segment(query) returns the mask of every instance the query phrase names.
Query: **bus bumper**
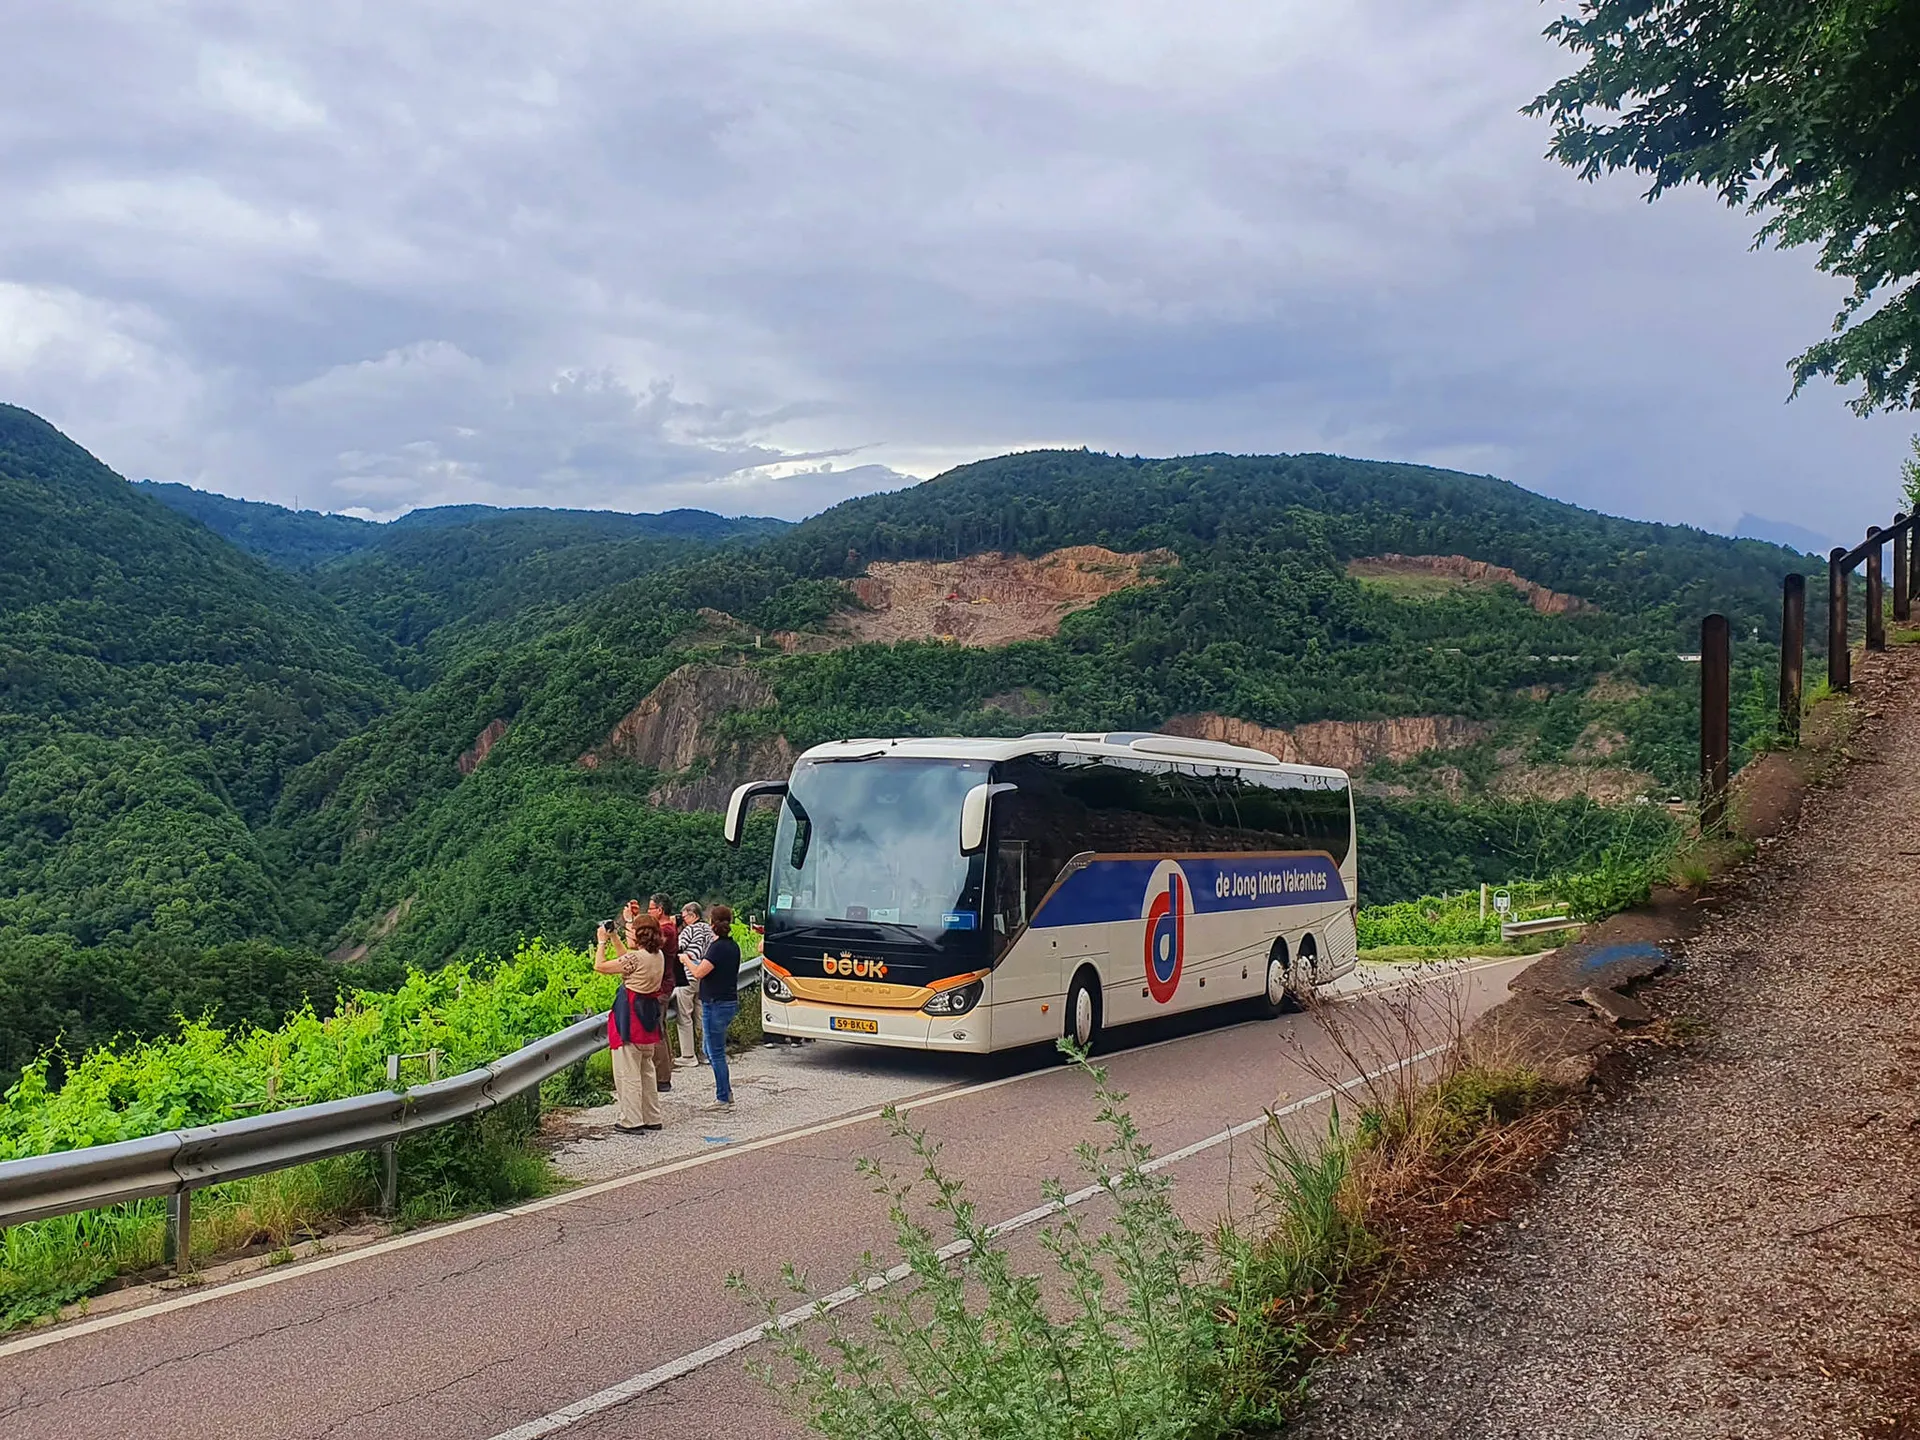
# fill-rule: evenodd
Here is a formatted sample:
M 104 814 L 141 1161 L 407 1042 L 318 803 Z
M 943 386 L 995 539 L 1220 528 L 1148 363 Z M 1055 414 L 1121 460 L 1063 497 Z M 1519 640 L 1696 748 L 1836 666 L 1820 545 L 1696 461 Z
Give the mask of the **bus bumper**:
M 776 1002 L 762 995 L 762 1025 L 765 1034 L 881 1046 L 981 1054 L 990 1051 L 990 1029 L 984 1004 L 963 1016 L 934 1018 L 922 1012 L 821 1004 L 809 1001 Z M 834 1028 L 835 1019 L 853 1023 L 855 1028 Z

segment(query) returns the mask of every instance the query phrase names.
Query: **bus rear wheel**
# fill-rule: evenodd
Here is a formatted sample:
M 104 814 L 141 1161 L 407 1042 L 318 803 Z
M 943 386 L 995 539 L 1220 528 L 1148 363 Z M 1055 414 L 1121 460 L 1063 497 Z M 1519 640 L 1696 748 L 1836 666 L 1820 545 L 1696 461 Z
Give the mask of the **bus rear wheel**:
M 1311 1004 L 1316 995 L 1318 982 L 1317 945 L 1312 935 L 1304 935 L 1299 942 L 1293 979 L 1293 990 L 1295 998 L 1304 1006 Z
M 1254 1001 L 1259 1014 L 1266 1019 L 1278 1018 L 1287 1009 L 1291 984 L 1291 970 L 1286 940 L 1282 937 L 1275 939 L 1268 958 L 1264 992 Z
M 1101 992 L 1097 976 L 1090 970 L 1083 970 L 1076 975 L 1068 992 L 1064 1030 L 1065 1038 L 1087 1053 L 1093 1053 L 1098 1050 L 1102 1036 Z

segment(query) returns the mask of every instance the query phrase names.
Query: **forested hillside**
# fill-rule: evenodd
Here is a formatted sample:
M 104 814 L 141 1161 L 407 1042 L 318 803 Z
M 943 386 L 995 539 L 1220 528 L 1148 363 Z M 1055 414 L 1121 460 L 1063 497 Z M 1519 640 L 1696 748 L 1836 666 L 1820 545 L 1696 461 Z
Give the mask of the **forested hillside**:
M 591 909 L 602 863 L 683 888 L 726 884 L 733 873 L 710 825 L 649 805 L 667 779 L 641 755 L 581 764 L 635 705 L 682 667 L 748 667 L 754 701 L 705 718 L 705 741 L 682 780 L 840 735 L 1150 728 L 1204 713 L 1275 727 L 1387 717 L 1457 716 L 1479 724 L 1468 746 L 1383 766 L 1380 797 L 1449 795 L 1483 809 L 1485 837 L 1534 833 L 1508 810 L 1566 790 L 1505 784 L 1516 774 L 1559 781 L 1582 760 L 1606 759 L 1649 791 L 1687 793 L 1694 760 L 1693 667 L 1683 662 L 1704 608 L 1726 609 L 1742 634 L 1771 625 L 1778 582 L 1795 558 L 1772 546 L 1594 515 L 1483 477 L 1319 457 L 1137 461 L 1046 451 L 971 465 L 905 492 L 850 501 L 755 549 L 611 587 L 583 599 L 547 632 L 493 653 L 466 655 L 399 715 L 348 743 L 289 790 L 275 823 L 315 865 L 312 910 L 410 957 L 470 949 L 516 930 L 543 931 Z M 892 644 L 837 644 L 834 612 L 858 602 L 841 583 L 883 559 L 967 555 L 986 547 L 1032 554 L 1085 545 L 1172 552 L 1153 577 L 1066 617 L 1054 635 L 990 650 L 921 637 Z M 1458 585 L 1416 594 L 1347 575 L 1349 561 L 1378 554 L 1468 554 L 1510 567 L 1582 604 L 1542 614 L 1507 585 Z M 1450 839 L 1446 856 L 1427 855 L 1403 823 L 1399 871 L 1375 866 L 1363 881 L 1372 897 L 1395 898 L 1471 850 L 1489 867 L 1499 841 Z M 496 721 L 505 731 L 483 765 L 465 776 L 455 760 Z M 597 837 L 618 833 L 617 862 Z
M 282 880 L 254 833 L 275 806 L 288 773 L 365 728 L 402 697 L 382 665 L 391 649 L 312 591 L 286 582 L 199 527 L 138 493 L 45 423 L 16 407 L 0 406 L 0 523 L 7 537 L 0 569 L 0 933 L 59 932 L 82 942 L 139 929 L 217 941 L 280 933 L 288 922 Z
M 1483 476 L 1319 456 L 1131 460 L 1081 452 L 1035 452 L 971 465 L 902 492 L 851 501 L 803 523 L 467 509 L 423 513 L 385 527 L 125 484 L 33 416 L 0 410 L 0 495 L 14 532 L 35 537 L 2 571 L 6 655 L 0 968 L 1 1066 L 57 1029 L 82 1039 L 104 1025 L 151 1026 L 153 1005 L 100 981 L 147 945 L 165 945 L 164 975 L 230 974 L 221 1002 L 249 1015 L 273 1011 L 295 974 L 308 994 L 351 966 L 499 953 L 533 933 L 574 940 L 619 897 L 656 887 L 759 904 L 766 829 L 739 852 L 722 845 L 710 806 L 734 778 L 780 767 L 800 746 L 850 734 L 1175 727 L 1347 765 L 1363 778 L 1362 886 L 1370 900 L 1590 863 L 1655 800 L 1691 790 L 1698 615 L 1722 608 L 1745 645 L 1741 742 L 1766 723 L 1760 661 L 1789 551 L 1583 512 Z M 279 565 L 275 570 L 149 497 L 158 492 Z M 167 983 L 195 1006 L 210 992 L 181 978 Z
M 264 561 L 305 574 L 315 589 L 400 646 L 419 649 L 449 626 L 460 635 L 493 623 L 553 610 L 603 585 L 683 561 L 712 546 L 770 536 L 787 529 L 787 522 L 757 517 L 729 518 L 696 509 L 655 514 L 465 505 L 417 509 L 387 524 L 239 500 L 178 485 L 143 481 L 137 487 Z

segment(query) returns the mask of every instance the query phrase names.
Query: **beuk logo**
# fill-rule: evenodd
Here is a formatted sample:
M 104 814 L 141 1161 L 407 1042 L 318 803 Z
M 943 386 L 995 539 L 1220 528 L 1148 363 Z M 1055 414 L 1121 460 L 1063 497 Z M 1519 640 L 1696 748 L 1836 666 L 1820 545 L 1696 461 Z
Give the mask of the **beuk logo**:
M 1145 978 L 1153 1000 L 1163 1005 L 1171 1001 L 1179 985 L 1184 957 L 1184 931 L 1186 918 L 1191 909 L 1190 891 L 1183 871 L 1174 862 L 1163 862 L 1156 869 L 1148 886 L 1145 916 Z

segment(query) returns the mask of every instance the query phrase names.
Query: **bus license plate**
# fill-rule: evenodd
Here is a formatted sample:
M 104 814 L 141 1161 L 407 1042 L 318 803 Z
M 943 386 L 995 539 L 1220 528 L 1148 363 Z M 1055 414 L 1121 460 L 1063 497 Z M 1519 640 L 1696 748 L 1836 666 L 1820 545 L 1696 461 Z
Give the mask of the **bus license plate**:
M 877 1034 L 879 1028 L 877 1020 L 851 1017 L 831 1017 L 831 1028 L 836 1031 L 870 1034 Z

